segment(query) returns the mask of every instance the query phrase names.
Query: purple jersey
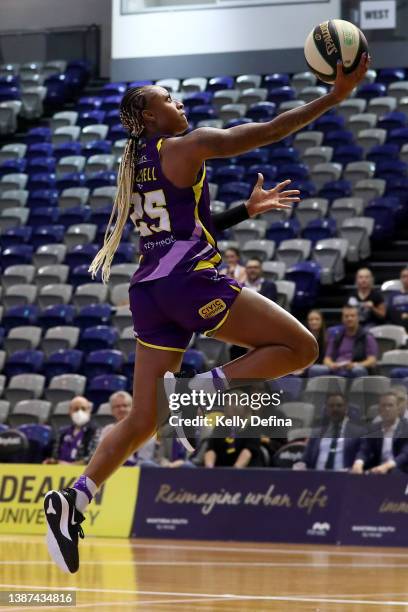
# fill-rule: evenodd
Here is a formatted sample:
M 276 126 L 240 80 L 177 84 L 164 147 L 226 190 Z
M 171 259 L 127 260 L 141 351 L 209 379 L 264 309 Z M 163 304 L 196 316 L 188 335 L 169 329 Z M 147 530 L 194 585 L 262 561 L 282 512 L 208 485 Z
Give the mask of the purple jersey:
M 221 261 L 221 257 L 217 249 L 215 240 L 212 235 L 212 228 L 210 212 L 210 199 L 205 165 L 201 168 L 195 185 L 187 188 L 177 188 L 163 175 L 160 158 L 160 149 L 164 139 L 160 136 L 149 140 L 143 138 L 139 141 L 136 157 L 134 190 L 132 201 L 134 208 L 131 218 L 140 233 L 140 265 L 131 281 L 131 285 L 137 282 L 158 279 L 177 272 L 185 272 L 213 267 Z

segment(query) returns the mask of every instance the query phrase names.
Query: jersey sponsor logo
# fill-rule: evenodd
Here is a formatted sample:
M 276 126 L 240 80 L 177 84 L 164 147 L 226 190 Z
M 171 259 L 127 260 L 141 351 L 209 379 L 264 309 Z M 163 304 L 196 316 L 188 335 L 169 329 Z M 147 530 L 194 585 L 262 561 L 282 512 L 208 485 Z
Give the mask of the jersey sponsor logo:
M 226 309 L 226 303 L 221 299 L 218 298 L 214 300 L 201 307 L 198 311 L 200 315 L 203 319 L 207 319 L 211 318 L 215 316 L 221 312 Z

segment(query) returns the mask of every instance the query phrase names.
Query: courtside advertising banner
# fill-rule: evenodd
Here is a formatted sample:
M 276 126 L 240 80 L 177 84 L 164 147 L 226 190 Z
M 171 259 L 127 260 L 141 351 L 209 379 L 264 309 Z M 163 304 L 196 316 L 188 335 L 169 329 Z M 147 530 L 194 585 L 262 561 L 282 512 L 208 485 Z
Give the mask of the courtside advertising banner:
M 43 497 L 49 490 L 70 487 L 83 471 L 83 466 L 56 465 L 6 464 L 0 464 L 0 534 L 45 534 L 46 526 L 43 508 Z M 86 519 L 84 525 L 87 535 L 114 537 L 129 537 L 138 491 L 140 470 L 136 467 L 122 467 L 101 487 L 85 514 Z
M 378 475 L 348 476 L 347 485 L 341 518 L 341 524 L 339 530 L 339 537 L 342 544 L 353 545 L 394 546 L 408 546 L 408 532 L 407 528 L 408 508 L 408 475 L 400 472 L 386 475 Z
M 191 468 L 169 469 L 142 469 L 140 488 L 142 502 L 137 505 L 133 533 L 137 537 L 146 537 L 256 541 L 331 543 L 337 542 L 337 528 L 346 479 L 344 474 L 313 472 L 293 472 L 289 470 L 270 470 L 254 469 L 242 470 L 219 468 L 209 470 Z

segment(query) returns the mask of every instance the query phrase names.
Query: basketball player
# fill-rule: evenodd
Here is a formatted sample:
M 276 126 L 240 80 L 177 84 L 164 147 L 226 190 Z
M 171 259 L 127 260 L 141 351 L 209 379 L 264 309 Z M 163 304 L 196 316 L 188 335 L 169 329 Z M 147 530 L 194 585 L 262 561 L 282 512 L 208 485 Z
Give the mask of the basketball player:
M 270 122 L 246 124 L 227 129 L 199 128 L 181 137 L 189 125 L 182 104 L 162 88 L 155 85 L 127 90 L 121 105 L 121 121 L 130 134 L 119 169 L 118 190 L 104 244 L 89 269 L 94 274 L 101 268 L 103 282 L 108 281 L 111 263 L 129 216 L 131 202 L 135 205 L 131 217 L 141 234 L 141 262 L 130 283 L 130 303 L 138 345 L 135 366 L 132 411 L 102 441 L 84 472 L 72 488 L 48 492 L 43 503 L 48 524 L 47 543 L 52 558 L 65 571 L 75 572 L 79 569 L 78 537 L 84 537 L 81 525 L 85 510 L 101 484 L 122 465 L 131 454 L 157 430 L 157 381 L 167 375 L 167 381 L 176 381 L 172 373 L 179 372 L 183 354 L 194 332 L 211 335 L 220 340 L 252 349 L 248 353 L 225 365 L 189 379 L 189 388 L 199 390 L 204 381 L 213 381 L 213 390 L 226 388 L 233 379 L 268 379 L 280 377 L 312 365 L 319 354 L 315 337 L 289 313 L 261 295 L 240 286 L 236 280 L 218 274 L 217 267 L 221 258 L 211 233 L 210 205 L 205 163 L 207 159 L 236 156 L 255 148 L 279 141 L 310 123 L 346 98 L 364 77 L 370 61 L 368 55 L 364 54 L 357 69 L 347 76 L 339 63 L 335 84 L 329 93 L 305 105 L 281 114 Z M 282 191 L 287 184 L 282 184 L 271 193 L 276 208 L 297 200 L 293 191 Z

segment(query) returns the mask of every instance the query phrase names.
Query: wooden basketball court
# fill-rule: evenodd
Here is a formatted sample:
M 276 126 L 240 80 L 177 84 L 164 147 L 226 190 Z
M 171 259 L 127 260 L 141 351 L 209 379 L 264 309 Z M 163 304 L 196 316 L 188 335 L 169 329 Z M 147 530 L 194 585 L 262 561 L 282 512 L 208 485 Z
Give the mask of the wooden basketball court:
M 249 544 L 215 542 L 207 543 L 188 541 L 104 539 L 86 538 L 81 544 L 81 570 L 74 576 L 64 574 L 51 563 L 41 537 L 33 536 L 0 536 L 0 590 L 76 589 L 77 608 L 87 610 L 157 610 L 161 612 L 178 610 L 187 611 L 270 611 L 283 612 L 351 612 L 408 610 L 408 553 L 403 549 L 357 548 L 299 545 Z M 1 605 L 0 612 L 8 612 L 12 609 L 40 609 L 32 606 L 13 607 Z M 75 608 L 47 606 L 46 609 L 58 610 Z

